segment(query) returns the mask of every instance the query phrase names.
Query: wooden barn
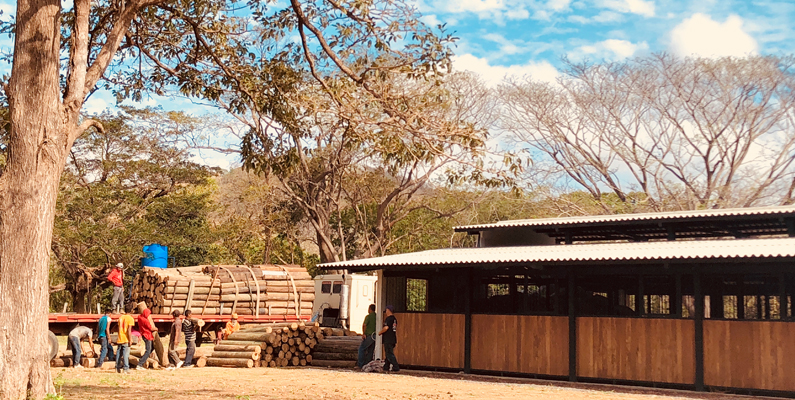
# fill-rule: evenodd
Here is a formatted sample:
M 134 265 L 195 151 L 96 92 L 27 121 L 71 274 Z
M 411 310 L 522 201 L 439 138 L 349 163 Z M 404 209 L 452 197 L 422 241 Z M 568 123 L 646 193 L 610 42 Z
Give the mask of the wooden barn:
M 777 207 L 519 220 L 455 228 L 478 237 L 476 248 L 453 248 L 326 264 L 322 268 L 347 269 L 352 272 L 379 271 L 378 312 L 391 303 L 396 309 L 398 321 L 397 357 L 401 365 L 417 368 L 595 382 L 795 395 L 795 321 L 792 316 L 792 296 L 795 286 L 795 207 Z

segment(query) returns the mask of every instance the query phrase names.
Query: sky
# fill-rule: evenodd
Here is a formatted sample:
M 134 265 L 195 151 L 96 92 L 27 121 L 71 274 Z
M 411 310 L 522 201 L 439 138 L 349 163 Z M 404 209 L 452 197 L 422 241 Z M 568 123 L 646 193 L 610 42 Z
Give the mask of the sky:
M 617 61 L 659 52 L 667 52 L 680 56 L 696 56 L 711 57 L 765 54 L 783 55 L 795 53 L 795 28 L 791 23 L 795 18 L 795 0 L 750 1 L 730 0 L 704 0 L 700 1 L 662 0 L 407 0 L 413 3 L 422 15 L 423 21 L 429 25 L 446 24 L 446 30 L 459 38 L 455 48 L 454 69 L 476 72 L 488 85 L 495 86 L 506 76 L 528 77 L 543 81 L 553 81 L 559 76 L 563 57 L 576 61 Z M 201 114 L 210 110 L 183 98 L 148 97 L 136 106 L 160 106 L 168 110 L 181 110 Z M 114 106 L 115 100 L 109 92 L 98 92 L 85 103 L 83 112 L 97 113 Z M 203 162 L 227 168 L 235 162 L 231 157 L 208 153 L 197 155 Z M 0 10 L 5 15 L 14 14 L 15 2 L 0 0 Z M 7 52 L 12 45 L 9 39 L 1 38 L 0 47 Z
M 795 1 L 748 1 L 726 0 L 685 1 L 673 0 L 512 0 L 418 0 L 417 5 L 426 23 L 433 24 L 444 23 L 459 38 L 454 65 L 456 69 L 477 72 L 489 84 L 496 85 L 505 75 L 528 76 L 540 80 L 554 80 L 559 73 L 563 56 L 573 61 L 618 61 L 651 53 L 666 52 L 681 56 L 744 56 L 756 54 L 789 54 L 795 50 L 795 33 L 791 23 L 795 18 Z

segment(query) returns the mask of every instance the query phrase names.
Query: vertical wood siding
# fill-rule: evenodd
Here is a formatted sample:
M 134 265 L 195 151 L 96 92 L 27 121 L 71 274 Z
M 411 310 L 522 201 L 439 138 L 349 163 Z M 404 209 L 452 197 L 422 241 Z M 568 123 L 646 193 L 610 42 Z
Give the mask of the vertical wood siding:
M 473 369 L 547 375 L 564 376 L 568 374 L 568 317 L 552 316 L 485 315 L 484 315 L 472 315 L 472 337 L 471 364 Z
M 714 386 L 787 391 L 795 391 L 795 323 L 755 321 L 714 321 L 704 320 L 704 366 L 705 384 Z
M 461 314 L 402 313 L 397 313 L 396 317 L 398 321 L 397 334 L 398 343 L 395 350 L 395 354 L 400 364 L 420 366 L 464 369 L 465 316 Z
M 695 379 L 695 342 L 694 322 L 690 320 L 638 318 L 601 318 L 577 317 L 577 376 L 610 379 L 687 384 L 693 384 Z

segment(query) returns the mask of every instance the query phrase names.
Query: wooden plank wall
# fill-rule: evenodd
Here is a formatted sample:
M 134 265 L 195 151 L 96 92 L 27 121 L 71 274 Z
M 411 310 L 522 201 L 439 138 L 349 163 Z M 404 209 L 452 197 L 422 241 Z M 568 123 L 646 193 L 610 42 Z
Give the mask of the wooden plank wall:
M 688 384 L 693 384 L 695 380 L 695 336 L 693 320 L 634 318 L 577 317 L 577 376 L 610 379 Z
M 453 368 L 464 369 L 465 321 L 465 316 L 461 314 L 404 313 L 395 314 L 398 321 L 397 336 L 398 342 L 395 352 L 397 359 L 400 364 L 419 366 Z
M 764 321 L 716 321 L 704 320 L 704 377 L 706 385 L 726 387 L 745 388 L 786 391 L 795 391 L 795 327 L 795 323 Z
M 501 371 L 534 374 L 565 376 L 568 374 L 568 317 L 554 316 L 485 315 L 472 315 L 472 332 L 471 365 L 473 369 L 480 370 Z

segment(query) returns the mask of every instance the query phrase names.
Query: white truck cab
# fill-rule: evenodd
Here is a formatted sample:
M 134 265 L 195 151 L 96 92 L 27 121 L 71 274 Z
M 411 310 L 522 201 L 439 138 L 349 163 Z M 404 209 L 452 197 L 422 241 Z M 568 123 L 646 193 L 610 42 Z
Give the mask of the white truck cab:
M 377 276 L 354 274 L 334 274 L 332 275 L 320 275 L 315 277 L 315 298 L 313 308 L 313 319 L 317 320 L 322 326 L 337 327 L 346 327 L 351 330 L 360 333 L 361 327 L 368 312 L 369 304 L 375 304 Z M 343 304 L 344 286 L 347 285 L 347 303 Z

